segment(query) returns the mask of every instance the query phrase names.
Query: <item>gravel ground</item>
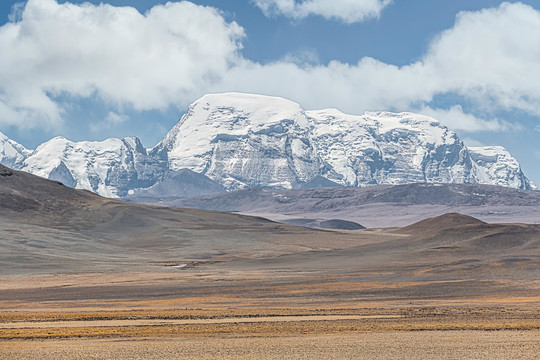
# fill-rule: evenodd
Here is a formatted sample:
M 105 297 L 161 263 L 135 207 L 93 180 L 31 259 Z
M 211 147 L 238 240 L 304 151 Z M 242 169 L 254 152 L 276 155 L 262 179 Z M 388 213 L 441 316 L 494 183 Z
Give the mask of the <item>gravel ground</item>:
M 540 330 L 518 331 L 503 331 L 440 331 L 364 333 L 285 337 L 207 338 L 105 340 L 97 339 L 9 341 L 0 343 L 0 359 L 52 359 L 56 360 L 69 359 L 280 359 L 465 359 L 538 359 L 540 355 Z

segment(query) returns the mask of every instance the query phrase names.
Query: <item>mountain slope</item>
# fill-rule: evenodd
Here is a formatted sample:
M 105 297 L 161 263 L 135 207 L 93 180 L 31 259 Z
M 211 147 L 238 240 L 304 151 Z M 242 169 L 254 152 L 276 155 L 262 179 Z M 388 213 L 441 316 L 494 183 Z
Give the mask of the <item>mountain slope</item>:
M 275 223 L 266 219 L 226 213 L 193 209 L 175 209 L 135 204 L 104 198 L 89 191 L 70 188 L 61 184 L 21 171 L 16 171 L 0 165 L 0 274 L 60 272 L 133 268 L 164 266 L 161 264 L 198 261 L 223 261 L 238 257 L 255 258 L 323 248 L 340 248 L 353 241 L 349 235 L 336 234 L 299 227 Z
M 109 139 L 99 142 L 75 142 L 59 137 L 42 144 L 32 152 L 0 134 L 0 162 L 43 177 L 60 181 L 69 186 L 90 190 L 107 197 L 123 197 L 139 189 L 146 189 L 166 179 L 169 172 L 187 169 L 209 178 L 228 191 L 249 188 L 265 188 L 288 189 L 321 186 L 360 186 L 422 182 L 433 183 L 473 183 L 497 185 L 522 189 L 533 189 L 534 185 L 524 175 L 517 161 L 504 148 L 495 146 L 467 148 L 454 132 L 443 126 L 435 119 L 412 113 L 369 112 L 359 116 L 344 114 L 335 109 L 305 111 L 296 103 L 282 98 L 250 94 L 225 93 L 206 95 L 194 102 L 186 113 L 160 143 L 148 152 L 137 138 Z
M 464 144 L 460 141 L 455 133 L 442 126 L 434 119 L 416 114 L 406 113 L 367 113 L 361 116 L 351 116 L 334 109 L 306 112 L 313 123 L 313 138 L 321 157 L 327 166 L 322 175 L 333 181 L 348 186 L 362 186 L 380 184 L 399 184 L 419 182 L 444 183 L 475 183 L 479 180 L 476 175 L 474 164 Z
M 380 112 L 356 116 L 344 114 L 337 110 L 304 111 L 294 102 L 285 99 L 251 94 L 227 93 L 204 96 L 192 104 L 186 114 L 153 150 L 151 154 L 167 160 L 170 168 L 175 169 L 185 167 L 208 176 L 228 190 L 257 187 L 266 187 L 292 189 L 321 177 L 344 186 L 361 186 L 383 184 L 403 184 L 417 182 L 448 183 L 472 183 L 493 184 L 524 189 L 533 188 L 514 158 L 502 147 L 490 148 L 495 156 L 479 158 L 478 154 L 484 150 L 476 148 L 473 155 L 456 134 L 432 118 L 416 114 Z
M 469 147 L 469 151 L 473 160 L 477 166 L 477 174 L 480 183 L 490 183 L 496 185 L 500 185 L 529 190 L 535 187 L 524 175 L 518 162 L 506 149 L 500 146 L 487 146 L 483 147 Z
M 322 165 L 310 137 L 310 125 L 304 112 L 297 103 L 280 98 L 245 94 L 230 93 L 204 96 L 189 106 L 188 111 L 158 145 L 152 150 L 151 154 L 168 160 L 169 167 L 173 170 L 187 168 L 210 177 L 228 190 L 250 187 L 266 187 L 289 188 L 312 179 L 318 174 Z
M 69 186 L 90 190 L 104 196 L 113 197 L 125 196 L 133 188 L 149 187 L 161 179 L 166 171 L 163 163 L 149 156 L 137 137 L 121 139 L 112 138 L 99 142 L 74 142 L 61 137 L 56 137 L 40 146 L 28 157 L 23 162 L 20 169 L 42 177 L 60 181 Z

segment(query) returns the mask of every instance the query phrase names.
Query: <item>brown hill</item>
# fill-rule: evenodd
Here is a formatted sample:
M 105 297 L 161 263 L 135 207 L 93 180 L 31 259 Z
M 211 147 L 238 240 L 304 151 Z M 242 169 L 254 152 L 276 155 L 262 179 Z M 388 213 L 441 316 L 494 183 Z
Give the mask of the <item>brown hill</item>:
M 57 182 L 0 166 L 0 223 L 3 230 L 0 235 L 0 273 L 73 271 L 77 270 L 149 265 L 153 263 L 179 263 L 195 261 L 220 261 L 238 257 L 255 257 L 279 255 L 297 251 L 304 251 L 322 248 L 341 248 L 352 242 L 351 236 L 277 223 L 262 218 L 212 211 L 193 209 L 168 208 L 135 204 L 102 197 L 87 191 L 69 188 Z
M 299 301 L 328 305 L 335 301 L 353 304 L 362 299 L 370 301 L 416 299 L 468 298 L 489 295 L 539 296 L 537 281 L 540 276 L 540 226 L 521 224 L 488 224 L 473 218 L 455 213 L 424 220 L 404 228 L 391 230 L 321 231 L 271 222 L 266 219 L 205 210 L 166 208 L 128 203 L 104 198 L 88 192 L 68 188 L 60 184 L 27 174 L 0 168 L 0 273 L 3 279 L 9 274 L 108 273 L 113 285 L 83 288 L 76 287 L 24 290 L 0 290 L 0 301 L 17 301 L 26 297 L 43 301 L 89 298 L 114 299 L 158 299 L 191 297 L 201 299 L 213 294 L 218 299 L 238 296 L 265 303 L 280 296 L 293 304 Z M 161 282 L 116 285 L 116 273 L 151 273 Z M 176 265 L 184 272 L 168 282 L 178 270 L 169 266 Z M 291 290 L 279 295 L 278 288 Z
M 456 213 L 448 213 L 442 215 L 426 219 L 405 227 L 395 230 L 396 233 L 409 234 L 414 234 L 418 236 L 422 234 L 431 234 L 439 232 L 446 229 L 452 229 L 456 231 L 460 228 L 472 226 L 477 226 L 486 225 L 486 223 L 473 217 Z

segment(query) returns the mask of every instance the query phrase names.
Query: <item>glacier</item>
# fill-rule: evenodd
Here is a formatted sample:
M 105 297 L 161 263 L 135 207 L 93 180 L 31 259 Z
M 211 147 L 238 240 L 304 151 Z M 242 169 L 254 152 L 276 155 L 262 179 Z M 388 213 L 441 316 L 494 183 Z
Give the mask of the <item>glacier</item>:
M 0 133 L 0 163 L 10 167 L 61 182 L 68 186 L 89 190 L 108 197 L 124 197 L 137 191 L 155 186 L 179 171 L 186 169 L 205 176 L 227 191 L 248 188 L 270 188 L 289 189 L 306 187 L 316 183 L 349 186 L 366 186 L 382 184 L 431 183 L 471 183 L 497 185 L 521 189 L 535 189 L 534 185 L 524 174 L 517 160 L 502 146 L 467 147 L 455 133 L 432 118 L 414 113 L 368 112 L 362 115 L 348 115 L 336 109 L 306 111 L 294 102 L 283 98 L 243 93 L 207 94 L 190 105 L 186 113 L 155 147 L 146 150 L 137 137 L 113 138 L 98 142 L 94 141 L 75 142 L 57 136 L 31 151 Z
M 68 186 L 92 191 L 106 197 L 123 197 L 132 189 L 149 187 L 162 179 L 166 171 L 165 167 L 159 160 L 149 156 L 139 139 L 135 137 L 120 139 L 112 138 L 99 142 L 86 141 L 78 142 L 70 141 L 62 137 L 56 137 L 40 145 L 21 163 L 18 169 L 40 176 L 61 182 Z
M 290 188 L 298 184 L 308 181 L 317 176 L 322 165 L 311 137 L 311 127 L 304 111 L 294 102 L 280 98 L 246 94 L 220 94 L 204 96 L 190 106 L 187 112 L 166 136 L 151 152 L 154 156 L 168 159 L 169 168 L 175 170 L 186 168 L 205 175 L 217 182 L 228 190 L 250 187 L 263 187 Z
M 524 175 L 517 161 L 503 147 L 497 147 L 500 156 L 480 161 L 477 147 L 473 152 L 460 140 L 457 134 L 430 117 L 411 113 L 369 112 L 358 116 L 345 114 L 336 109 L 305 111 L 296 103 L 283 98 L 241 93 L 207 94 L 191 104 L 187 112 L 151 153 L 167 161 L 170 169 L 188 168 L 207 176 L 229 190 L 253 187 L 263 187 L 292 189 L 319 177 L 344 186 L 364 186 L 382 184 L 403 184 L 417 182 L 444 183 L 468 183 L 491 184 L 531 190 L 534 186 Z
M 31 151 L 27 149 L 22 145 L 7 137 L 7 136 L 0 132 L 0 163 L 8 167 L 13 168 L 20 168 L 22 163 L 31 153 Z
M 318 111 L 312 111 L 307 114 L 313 122 L 314 141 L 324 162 L 327 166 L 323 174 L 328 179 L 343 185 L 352 186 L 363 186 L 381 184 L 400 184 L 421 182 L 440 183 L 474 183 L 478 180 L 473 162 L 465 145 L 460 141 L 455 133 L 442 126 L 434 119 L 421 115 L 409 113 L 367 112 L 361 116 L 351 116 L 334 109 Z

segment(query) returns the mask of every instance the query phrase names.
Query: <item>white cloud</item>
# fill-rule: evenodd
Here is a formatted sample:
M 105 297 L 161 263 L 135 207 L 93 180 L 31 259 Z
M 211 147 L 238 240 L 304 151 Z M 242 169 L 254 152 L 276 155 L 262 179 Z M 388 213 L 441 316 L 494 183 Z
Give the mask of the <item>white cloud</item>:
M 104 120 L 99 122 L 90 124 L 90 128 L 92 131 L 97 133 L 111 128 L 123 123 L 127 122 L 130 117 L 124 114 L 120 114 L 115 112 L 108 112 L 108 113 Z
M 520 3 L 503 3 L 497 8 L 487 9 L 477 12 L 463 12 L 459 14 L 454 27 L 442 33 L 431 46 L 427 55 L 423 61 L 426 75 L 431 74 L 435 80 L 429 84 L 434 92 L 454 91 L 474 99 L 488 108 L 493 106 L 507 109 L 516 108 L 535 113 L 540 115 L 540 82 L 531 80 L 540 78 L 540 17 L 540 13 L 531 7 Z
M 133 8 L 104 5 L 58 3 L 54 0 L 28 0 L 20 21 L 7 23 L 0 28 L 0 124 L 16 124 L 22 127 L 60 126 L 65 109 L 55 99 L 59 96 L 87 97 L 96 95 L 104 100 L 112 111 L 120 109 L 127 105 L 140 110 L 163 109 L 171 105 L 185 106 L 206 92 L 237 91 L 261 93 L 286 97 L 299 102 L 307 110 L 334 106 L 348 113 L 361 113 L 367 110 L 424 111 L 440 119 L 452 129 L 502 131 L 510 128 L 509 124 L 493 115 L 502 110 L 519 110 L 540 116 L 540 64 L 540 12 L 522 3 L 504 3 L 496 8 L 458 14 L 455 26 L 439 35 L 420 61 L 400 67 L 366 57 L 351 65 L 334 60 L 327 64 L 318 64 L 315 52 L 290 54 L 278 62 L 263 64 L 250 61 L 240 54 L 244 30 L 234 22 L 227 22 L 218 10 L 184 1 L 158 5 L 143 15 Z M 436 95 L 453 93 L 467 98 L 481 118 L 464 113 L 460 106 L 438 109 L 431 103 Z M 294 8 L 298 3 L 283 1 L 280 6 Z M 335 2 L 337 8 L 348 3 Z
M 475 116 L 471 114 L 464 113 L 462 107 L 459 105 L 455 105 L 448 109 L 435 109 L 425 106 L 418 110 L 419 113 L 435 118 L 441 122 L 444 125 L 455 130 L 462 130 L 471 132 L 480 131 L 506 131 L 512 129 L 512 125 L 499 119 L 494 119 L 486 120 Z
M 106 117 L 105 120 L 106 122 L 114 125 L 119 124 L 123 122 L 125 122 L 130 119 L 129 118 L 128 116 L 124 114 L 120 114 L 113 112 L 109 112 Z
M 14 4 L 13 4 L 11 8 L 11 12 L 8 16 L 8 20 L 11 22 L 15 22 L 19 21 L 22 17 L 22 13 L 26 4 L 23 2 L 18 2 Z
M 392 2 L 391 0 L 308 0 L 299 1 L 295 0 L 254 0 L 255 5 L 261 9 L 266 16 L 281 15 L 296 19 L 301 19 L 313 15 L 323 16 L 326 19 L 338 20 L 349 24 L 364 21 L 371 18 L 378 18 L 384 8 Z
M 464 143 L 467 147 L 478 147 L 485 146 L 485 144 L 475 139 L 467 137 L 463 137 L 465 138 L 461 138 Z
M 229 89 L 258 92 L 288 97 L 297 101 L 307 108 L 337 107 L 346 112 L 358 113 L 367 110 L 383 110 L 412 111 L 427 107 L 437 95 L 450 93 L 467 98 L 479 112 L 483 112 L 488 120 L 475 118 L 471 115 L 463 114 L 461 107 L 452 107 L 445 111 L 438 109 L 436 115 L 446 117 L 450 126 L 451 116 L 456 128 L 471 130 L 505 131 L 509 124 L 491 115 L 503 110 L 519 110 L 540 116 L 540 81 L 540 76 L 540 12 L 527 5 L 519 3 L 503 3 L 499 7 L 475 12 L 463 12 L 459 14 L 454 27 L 442 33 L 435 39 L 422 59 L 415 63 L 400 67 L 384 63 L 372 58 L 363 58 L 356 64 L 349 64 L 333 61 L 326 65 L 300 65 L 283 61 L 264 65 L 247 61 L 227 73 L 221 90 Z
M 48 124 L 58 124 L 61 120 L 62 108 L 52 100 L 57 95 L 66 94 L 85 97 L 96 94 L 109 103 L 119 105 L 128 104 L 137 109 L 162 109 L 172 104 L 184 105 L 196 96 L 200 90 L 212 84 L 236 62 L 241 45 L 239 41 L 244 35 L 243 29 L 235 23 L 227 23 L 216 9 L 194 5 L 186 1 L 156 6 L 143 15 L 133 8 L 102 5 L 95 6 L 88 3 L 77 5 L 69 3 L 59 4 L 54 0 L 28 0 L 20 22 L 10 22 L 0 28 L 0 107 L 9 109 L 9 120 L 5 118 L 5 112 L 0 113 L 3 122 L 28 121 L 28 114 Z
M 216 91 L 237 91 L 256 92 L 287 97 L 301 103 L 304 108 L 313 109 L 328 107 L 336 107 L 346 112 L 356 113 L 368 110 L 386 110 L 391 108 L 402 110 L 409 110 L 412 102 L 421 100 L 430 101 L 432 94 L 418 80 L 420 75 L 418 66 L 400 68 L 396 66 L 386 64 L 370 58 L 363 58 L 356 66 L 333 61 L 326 65 L 298 65 L 294 63 L 282 61 L 264 65 L 247 61 L 229 71 L 224 77 L 223 83 L 216 87 Z

